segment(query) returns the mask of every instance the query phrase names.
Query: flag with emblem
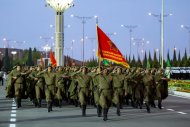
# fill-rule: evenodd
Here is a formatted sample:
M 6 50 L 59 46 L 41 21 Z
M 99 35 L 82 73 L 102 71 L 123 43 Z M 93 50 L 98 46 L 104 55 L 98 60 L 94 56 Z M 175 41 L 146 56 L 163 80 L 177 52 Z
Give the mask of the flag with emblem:
M 127 68 L 129 68 L 129 64 L 127 62 L 124 57 L 116 46 L 111 40 L 98 26 L 97 24 L 97 31 L 98 47 L 98 56 L 99 58 L 108 60 L 114 62 L 118 64 L 120 64 Z

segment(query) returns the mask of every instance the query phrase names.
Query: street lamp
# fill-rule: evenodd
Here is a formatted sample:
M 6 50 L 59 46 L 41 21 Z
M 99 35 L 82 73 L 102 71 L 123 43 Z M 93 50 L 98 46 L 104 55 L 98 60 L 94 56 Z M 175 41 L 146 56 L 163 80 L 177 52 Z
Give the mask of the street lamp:
M 43 49 L 44 51 L 45 49 L 46 54 L 46 58 L 48 58 L 48 50 L 49 52 L 51 48 L 48 44 L 44 46 Z
M 129 29 L 130 43 L 130 52 L 129 55 L 131 59 L 131 42 L 133 29 L 137 28 L 137 25 L 121 25 L 121 27 L 123 27 L 127 29 Z
M 161 68 L 163 68 L 164 54 L 164 18 L 170 16 L 174 15 L 170 13 L 171 14 L 164 14 L 164 0 L 162 0 L 162 7 L 161 14 L 154 14 L 150 12 L 148 14 L 149 16 L 153 16 L 157 18 L 160 23 L 160 40 L 161 38 L 160 42 L 161 40 L 160 46 L 160 50 L 161 48 L 160 53 L 160 60 Z
M 189 57 L 190 55 L 190 26 L 181 25 L 181 28 L 186 29 L 189 35 Z
M 64 62 L 63 55 L 64 57 L 63 53 L 64 41 L 63 21 L 64 20 L 63 17 L 63 13 L 68 9 L 73 6 L 74 6 L 73 4 L 73 0 L 46 0 L 48 6 L 49 6 L 55 10 L 56 12 L 56 20 L 55 27 L 56 25 L 55 30 L 56 28 L 55 33 L 55 42 L 56 40 L 55 49 L 55 57 L 57 64 L 57 66 L 64 66 Z
M 140 55 L 139 56 L 140 49 L 140 45 L 142 48 L 141 53 L 143 53 L 144 53 L 144 49 L 143 49 L 145 45 L 145 44 L 149 44 L 150 42 L 149 41 L 145 41 L 145 39 L 143 38 L 131 38 L 131 40 L 134 46 L 135 44 L 137 47 L 137 59 Z M 143 51 L 143 52 L 142 52 L 142 51 Z
M 82 28 L 83 32 L 81 33 L 83 33 L 81 41 L 82 41 L 82 65 L 84 65 L 84 46 L 85 34 L 85 30 L 84 32 L 85 28 L 85 25 L 88 19 L 89 20 L 93 18 L 96 18 L 97 20 L 97 16 L 92 16 L 88 17 L 73 15 L 72 13 L 71 17 L 74 18 L 76 18 L 82 21 L 83 28 L 82 26 Z

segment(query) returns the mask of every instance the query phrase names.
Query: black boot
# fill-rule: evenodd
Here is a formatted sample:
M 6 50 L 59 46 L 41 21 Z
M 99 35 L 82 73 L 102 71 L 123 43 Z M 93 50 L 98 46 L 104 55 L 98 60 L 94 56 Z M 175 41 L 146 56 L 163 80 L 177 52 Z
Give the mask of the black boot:
M 145 103 L 147 111 L 147 113 L 150 113 L 150 109 L 149 104 Z
M 161 99 L 159 99 L 158 102 L 158 108 L 161 109 L 162 109 Z
M 116 113 L 119 117 L 120 115 L 120 104 L 117 104 L 117 111 Z
M 50 101 L 50 111 L 54 111 L 52 109 L 53 103 L 54 102 Z
M 62 100 L 59 100 L 59 108 L 63 107 L 62 106 Z
M 19 107 L 22 107 L 21 103 L 21 99 L 19 97 L 18 101 Z
M 19 103 L 19 99 L 17 98 L 16 97 L 15 101 L 18 109 L 20 107 Z
M 83 105 L 81 106 L 82 110 L 82 115 L 83 117 L 86 116 L 86 105 Z
M 106 121 L 107 121 L 107 115 L 108 111 L 107 108 L 103 108 L 103 120 Z
M 38 99 L 38 107 L 41 107 L 41 99 Z
M 98 117 L 101 117 L 102 113 L 102 109 L 100 105 L 97 105 L 97 113 Z
M 51 110 L 51 102 L 49 101 L 47 103 L 47 107 L 49 113 Z

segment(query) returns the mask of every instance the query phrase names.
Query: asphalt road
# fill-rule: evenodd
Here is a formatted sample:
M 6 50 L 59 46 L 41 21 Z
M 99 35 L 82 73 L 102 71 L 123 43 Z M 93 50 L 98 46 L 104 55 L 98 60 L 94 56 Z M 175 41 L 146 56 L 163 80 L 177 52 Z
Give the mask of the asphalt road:
M 161 110 L 157 108 L 151 108 L 151 113 L 147 114 L 145 108 L 141 109 L 133 109 L 135 108 L 125 106 L 121 111 L 121 116 L 116 116 L 116 110 L 114 107 L 109 110 L 108 118 L 109 120 L 105 122 L 102 119 L 102 117 L 97 117 L 95 108 L 91 106 L 87 106 L 87 116 L 82 118 L 80 108 L 69 105 L 66 105 L 61 108 L 53 107 L 53 112 L 48 113 L 46 108 L 45 101 L 42 108 L 35 108 L 29 100 L 22 100 L 22 108 L 17 109 L 13 99 L 4 99 L 4 87 L 0 85 L 0 127 L 190 127 L 190 99 L 181 98 L 172 96 L 170 96 L 165 100 L 163 102 L 163 109 Z

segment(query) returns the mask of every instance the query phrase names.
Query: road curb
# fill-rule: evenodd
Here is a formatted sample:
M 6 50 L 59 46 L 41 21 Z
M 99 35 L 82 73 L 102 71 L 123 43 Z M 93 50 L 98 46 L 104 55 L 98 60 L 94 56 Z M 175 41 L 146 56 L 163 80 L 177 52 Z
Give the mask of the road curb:
M 174 96 L 176 96 L 190 99 L 190 93 L 182 92 L 171 90 L 169 90 L 169 95 Z

